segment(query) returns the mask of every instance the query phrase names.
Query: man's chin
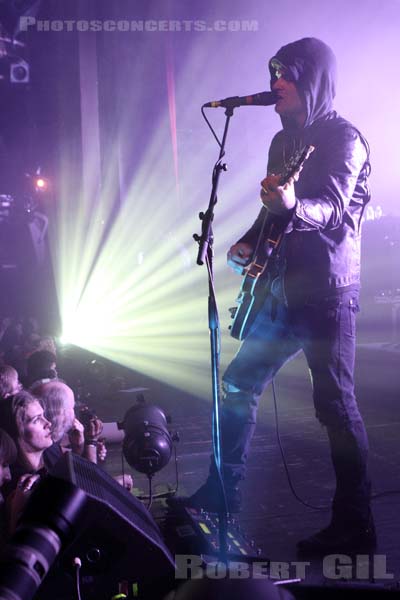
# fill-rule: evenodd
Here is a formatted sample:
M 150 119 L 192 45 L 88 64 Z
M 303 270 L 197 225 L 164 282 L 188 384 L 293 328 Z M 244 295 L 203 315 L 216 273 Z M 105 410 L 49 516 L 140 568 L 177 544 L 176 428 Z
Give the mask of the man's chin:
M 280 117 L 285 116 L 285 111 L 283 107 L 279 105 L 279 100 L 278 102 L 275 106 L 275 111 Z

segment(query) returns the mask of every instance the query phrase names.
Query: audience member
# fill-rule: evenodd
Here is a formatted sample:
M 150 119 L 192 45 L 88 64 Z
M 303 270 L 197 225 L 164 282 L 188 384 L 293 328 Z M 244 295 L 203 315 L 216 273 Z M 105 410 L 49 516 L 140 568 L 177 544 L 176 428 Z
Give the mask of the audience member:
M 7 528 L 9 534 L 13 532 L 31 490 L 40 477 L 46 473 L 44 458 L 44 451 L 52 445 L 51 432 L 51 423 L 45 418 L 43 407 L 39 400 L 26 391 L 22 391 L 14 396 L 1 401 L 0 418 L 0 428 L 4 429 L 15 442 L 17 449 L 17 459 L 11 469 L 11 480 L 3 487 L 7 503 Z
M 25 384 L 27 388 L 34 387 L 36 382 L 43 382 L 43 380 L 51 380 L 57 378 L 56 363 L 56 355 L 47 350 L 40 350 L 32 353 L 27 360 L 27 374 Z
M 89 420 L 85 429 L 75 415 L 75 399 L 73 391 L 70 387 L 60 380 L 53 380 L 35 387 L 34 394 L 44 403 L 46 415 L 52 425 L 52 440 L 61 447 L 69 445 L 72 451 L 83 456 L 96 463 L 99 449 L 100 459 L 105 458 L 105 445 L 98 440 L 102 430 L 102 422 L 95 417 Z M 54 462 L 60 454 L 55 446 L 46 453 L 46 460 Z
M 45 464 L 49 468 L 55 464 L 69 441 L 70 449 L 77 454 L 83 455 L 86 459 L 96 463 L 105 459 L 107 451 L 104 442 L 99 439 L 103 426 L 101 421 L 96 416 L 91 416 L 84 427 L 80 421 L 76 418 L 74 410 L 75 406 L 75 400 L 73 390 L 62 381 L 54 380 L 43 384 L 33 391 L 43 402 L 46 416 L 52 424 L 52 437 L 54 444 L 45 453 Z M 130 491 L 133 487 L 133 481 L 130 475 L 114 476 L 118 482 Z M 69 433 L 66 440 L 65 433 Z
M 15 368 L 9 365 L 2 365 L 0 368 L 0 400 L 7 398 L 16 394 L 22 389 L 22 385 L 19 381 L 18 373 Z
M 40 400 L 26 391 L 21 391 L 15 395 L 2 400 L 0 407 L 0 428 L 4 429 L 11 437 L 17 446 L 17 460 L 11 471 L 13 488 L 15 486 L 21 475 L 40 472 L 44 467 L 43 451 L 52 445 L 51 430 L 51 424 L 44 414 L 44 409 Z
M 0 547 L 1 547 L 6 537 L 7 531 L 7 522 L 4 499 L 1 490 L 4 484 L 12 480 L 11 479 L 10 466 L 16 461 L 17 455 L 17 449 L 11 437 L 4 430 L 0 429 Z
M 21 378 L 24 382 L 27 374 L 27 358 L 34 353 L 45 350 L 56 356 L 56 346 L 53 338 L 49 336 L 43 336 L 40 332 L 37 320 L 33 317 L 28 317 L 0 317 L 0 358 L 6 363 L 16 368 Z
M 16 446 L 14 442 L 8 433 L 4 430 L 0 428 L 0 508 L 4 501 L 2 494 L 1 489 L 5 483 L 11 481 L 11 477 L 10 466 L 16 461 L 17 457 L 17 450 Z

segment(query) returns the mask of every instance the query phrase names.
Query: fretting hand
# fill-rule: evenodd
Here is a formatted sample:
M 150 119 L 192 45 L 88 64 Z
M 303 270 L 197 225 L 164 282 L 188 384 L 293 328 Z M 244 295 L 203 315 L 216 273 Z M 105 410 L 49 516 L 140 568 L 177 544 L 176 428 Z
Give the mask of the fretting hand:
M 279 175 L 272 174 L 269 175 L 261 181 L 261 186 L 260 197 L 263 204 L 272 214 L 284 216 L 294 208 L 296 204 L 296 199 L 294 187 L 295 177 L 291 177 L 283 186 L 279 185 L 280 179 Z

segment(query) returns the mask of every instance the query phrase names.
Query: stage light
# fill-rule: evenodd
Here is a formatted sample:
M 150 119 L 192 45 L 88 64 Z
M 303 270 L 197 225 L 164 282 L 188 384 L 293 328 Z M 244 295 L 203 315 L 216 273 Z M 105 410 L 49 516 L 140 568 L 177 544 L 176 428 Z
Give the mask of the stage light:
M 209 81 L 201 79 L 201 66 L 207 62 L 210 49 L 196 44 L 176 78 L 168 62 L 165 77 L 169 103 L 159 106 L 148 138 L 129 181 L 126 171 L 119 212 L 115 213 L 115 188 L 122 172 L 117 160 L 130 135 L 132 115 L 139 115 L 143 104 L 140 88 L 134 87 L 126 113 L 120 112 L 119 141 L 109 155 L 114 158 L 107 163 L 100 192 L 94 174 L 88 173 L 89 186 L 78 194 L 67 160 L 60 184 L 61 194 L 57 201 L 57 226 L 50 237 L 62 325 L 62 336 L 71 343 L 158 380 L 204 398 L 211 398 L 210 355 L 207 307 L 208 286 L 206 269 L 196 266 L 197 247 L 191 236 L 201 228 L 197 213 L 206 207 L 210 190 L 209 178 L 218 147 L 201 119 L 200 111 L 193 108 L 197 102 L 199 108 L 213 90 L 212 97 L 225 96 L 216 73 L 212 71 Z M 226 251 L 256 216 L 259 208 L 257 199 L 259 183 L 265 170 L 265 149 L 250 160 L 243 161 L 243 131 L 249 124 L 242 118 L 233 124 L 229 147 L 239 143 L 241 151 L 230 157 L 230 173 L 221 180 L 220 199 L 214 222 L 215 242 L 214 268 L 220 312 L 224 363 L 228 362 L 238 345 L 228 334 L 230 319 L 228 308 L 234 304 L 241 280 L 226 267 Z M 251 108 L 253 116 L 252 154 L 256 155 L 255 139 L 266 109 Z M 221 132 L 224 116 L 213 113 L 217 130 Z M 244 225 L 244 202 L 249 201 L 249 217 Z M 187 103 L 187 91 L 194 88 L 196 97 Z M 201 81 L 202 91 L 192 84 Z M 244 92 L 250 87 L 241 82 Z M 179 116 L 179 129 L 174 122 Z
M 35 184 L 36 189 L 41 190 L 45 189 L 47 186 L 47 181 L 42 178 L 37 178 Z
M 71 341 L 69 337 L 66 333 L 62 332 L 61 333 L 56 339 L 59 346 L 63 348 L 68 346 L 71 345 L 75 345 Z
M 26 84 L 30 82 L 30 72 L 29 65 L 24 59 L 19 59 L 18 62 L 15 62 L 10 65 L 10 82 L 17 84 Z
M 167 427 L 167 419 L 164 413 L 159 407 L 141 403 L 130 408 L 126 414 L 123 421 L 119 426 L 125 433 L 123 444 L 123 453 L 129 465 L 138 471 L 149 476 L 153 475 L 167 465 L 170 459 L 172 451 L 172 439 Z
M 49 178 L 45 177 L 43 177 L 40 173 L 40 168 L 39 168 L 37 173 L 33 178 L 32 182 L 34 186 L 35 191 L 38 193 L 45 193 L 49 191 L 50 191 L 51 182 Z

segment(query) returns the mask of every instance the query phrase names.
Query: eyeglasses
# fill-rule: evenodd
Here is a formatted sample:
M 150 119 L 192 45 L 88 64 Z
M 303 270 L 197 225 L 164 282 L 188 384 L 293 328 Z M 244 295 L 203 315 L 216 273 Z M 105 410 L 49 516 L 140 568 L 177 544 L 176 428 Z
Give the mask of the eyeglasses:
M 293 81 L 293 77 L 289 69 L 282 63 L 276 58 L 272 58 L 269 62 L 269 68 L 272 73 L 272 80 L 275 81 L 281 78 L 283 78 L 288 81 Z
M 282 77 L 286 71 L 286 67 L 277 59 L 276 58 L 272 58 L 269 63 L 269 69 L 273 71 L 272 75 L 274 79 L 278 79 Z

